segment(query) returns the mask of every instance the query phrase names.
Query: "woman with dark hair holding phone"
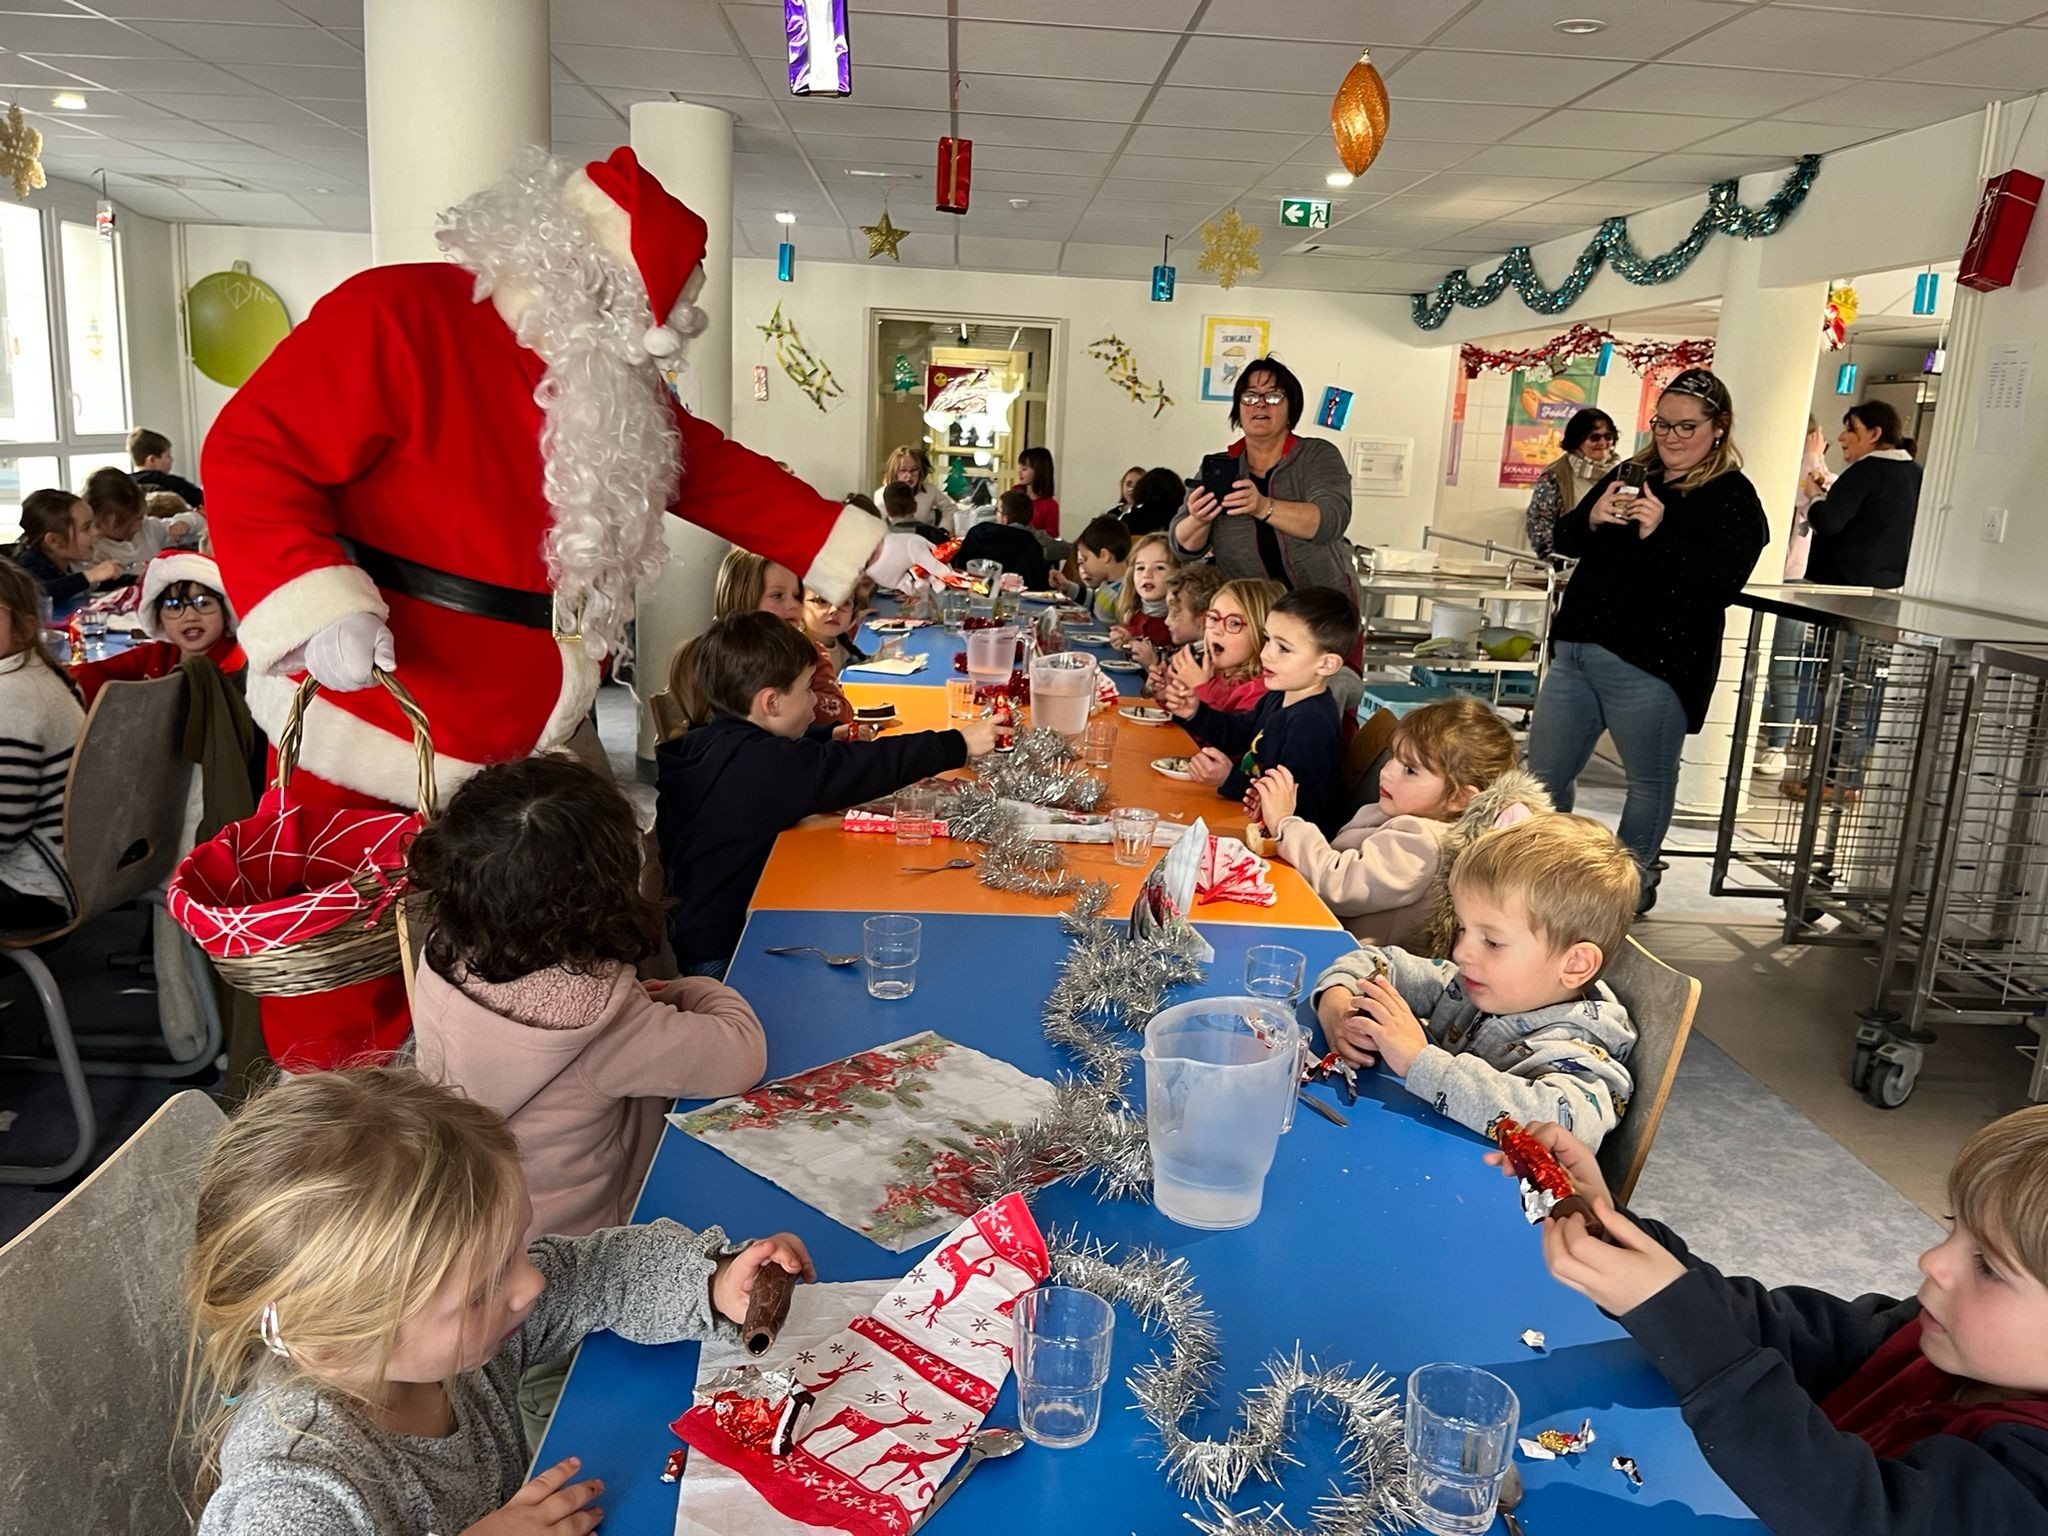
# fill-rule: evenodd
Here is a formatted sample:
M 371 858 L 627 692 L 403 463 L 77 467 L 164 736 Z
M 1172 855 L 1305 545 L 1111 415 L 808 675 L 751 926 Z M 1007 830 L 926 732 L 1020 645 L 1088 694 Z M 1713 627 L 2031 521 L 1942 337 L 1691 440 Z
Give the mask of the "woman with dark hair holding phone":
M 1330 586 L 1358 603 L 1354 564 L 1345 538 L 1351 514 L 1351 478 L 1341 450 L 1329 440 L 1294 436 L 1304 408 L 1304 388 L 1289 368 L 1265 356 L 1246 365 L 1235 386 L 1229 422 L 1244 434 L 1224 452 L 1235 461 L 1235 478 L 1227 486 L 1209 473 L 1189 483 L 1186 506 L 1170 523 L 1169 542 L 1176 559 L 1213 558 L 1228 579 L 1272 579 L 1287 588 Z
M 1027 447 L 1019 454 L 1017 490 L 1021 490 L 1031 498 L 1033 511 L 1031 526 L 1058 538 L 1060 532 L 1059 505 L 1055 497 L 1055 475 L 1052 455 L 1044 447 Z
M 1562 453 L 1538 479 L 1524 518 L 1529 550 L 1548 559 L 1554 554 L 1554 523 L 1562 513 L 1576 506 L 1582 494 L 1618 464 L 1618 430 L 1612 418 L 1599 408 L 1587 407 L 1576 412 L 1567 422 L 1562 435 Z
M 1579 560 L 1552 627 L 1553 657 L 1535 706 L 1528 748 L 1528 768 L 1546 785 L 1559 812 L 1573 809 L 1575 781 L 1589 762 L 1603 729 L 1612 734 L 1628 778 L 1618 833 L 1642 870 L 1640 915 L 1654 904 L 1662 843 L 1672 818 L 1683 739 L 1701 729 L 1720 665 L 1726 610 L 1747 582 L 1769 538 L 1768 520 L 1734 443 L 1732 399 L 1725 385 L 1707 369 L 1680 372 L 1659 397 L 1650 446 L 1600 480 L 1555 526 L 1555 552 Z

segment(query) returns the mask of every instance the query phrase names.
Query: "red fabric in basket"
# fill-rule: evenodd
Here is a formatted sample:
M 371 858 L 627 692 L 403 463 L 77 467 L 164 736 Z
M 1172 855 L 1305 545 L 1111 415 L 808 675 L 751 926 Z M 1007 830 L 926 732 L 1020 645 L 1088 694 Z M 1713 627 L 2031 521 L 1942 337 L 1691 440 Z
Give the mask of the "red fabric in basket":
M 274 786 L 266 792 L 253 817 L 233 823 L 185 857 L 166 893 L 169 913 L 209 955 L 228 959 L 261 954 L 323 934 L 350 920 L 372 921 L 385 898 L 362 899 L 348 882 L 358 871 L 387 871 L 387 887 L 394 890 L 410 837 L 422 823 L 417 813 L 296 803 Z

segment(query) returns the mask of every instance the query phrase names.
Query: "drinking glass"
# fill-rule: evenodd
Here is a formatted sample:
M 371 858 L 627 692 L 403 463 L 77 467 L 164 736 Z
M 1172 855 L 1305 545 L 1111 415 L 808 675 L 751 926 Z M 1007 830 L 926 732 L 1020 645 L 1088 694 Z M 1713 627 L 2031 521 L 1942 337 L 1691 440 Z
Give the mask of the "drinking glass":
M 1300 998 L 1305 979 L 1306 956 L 1301 952 L 1284 946 L 1261 944 L 1247 949 L 1244 971 L 1245 988 L 1248 993 L 1291 1004 Z
M 863 950 L 867 971 L 867 989 L 871 997 L 888 1000 L 908 997 L 914 991 L 921 944 L 921 922 L 918 918 L 900 915 L 883 915 L 866 919 L 863 928 Z
M 1121 807 L 1111 811 L 1110 820 L 1114 843 L 1115 864 L 1128 867 L 1143 867 L 1149 860 L 1154 834 L 1159 819 L 1158 812 L 1138 807 Z
M 950 633 L 962 633 L 964 620 L 969 610 L 970 594 L 964 590 L 950 587 L 942 587 L 939 594 L 939 610 L 944 626 Z
M 968 720 L 980 718 L 987 713 L 987 709 L 975 701 L 976 683 L 971 677 L 949 679 L 947 683 L 948 717 L 952 720 Z
M 1104 1386 L 1108 1377 L 1115 1319 L 1111 1305 L 1091 1292 L 1072 1287 L 1044 1286 L 1025 1294 L 1014 1309 L 1017 1328 L 1017 1370 L 1021 1427 L 1027 1439 L 1050 1448 L 1071 1448 L 1085 1443 L 1097 1429 Z
M 937 791 L 925 788 L 909 788 L 897 791 L 892 808 L 896 844 L 900 846 L 927 846 L 933 841 L 933 822 L 937 804 Z
M 1500 1483 L 1507 1469 L 1520 1409 L 1514 1391 L 1498 1377 L 1476 1367 L 1436 1362 L 1419 1368 L 1408 1378 L 1405 1428 L 1410 1487 L 1422 1526 L 1438 1536 L 1480 1536 L 1493 1525 Z
M 1108 768 L 1112 762 L 1119 721 L 1114 713 L 1104 713 L 1090 718 L 1086 726 L 1084 737 L 1084 761 L 1091 767 Z
M 104 655 L 107 630 L 107 621 L 104 613 L 88 609 L 80 613 L 80 632 L 85 644 L 86 659 L 99 659 Z

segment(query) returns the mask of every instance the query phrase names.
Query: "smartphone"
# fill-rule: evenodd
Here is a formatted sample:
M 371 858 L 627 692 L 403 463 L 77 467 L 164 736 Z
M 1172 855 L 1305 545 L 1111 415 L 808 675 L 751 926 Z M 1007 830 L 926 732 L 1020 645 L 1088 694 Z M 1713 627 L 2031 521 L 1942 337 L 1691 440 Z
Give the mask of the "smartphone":
M 1647 481 L 1648 471 L 1646 466 L 1631 460 L 1623 464 L 1619 471 L 1615 493 L 1618 498 L 1640 496 Z
M 1204 454 L 1199 471 L 1199 483 L 1220 503 L 1229 495 L 1242 475 L 1241 462 L 1238 457 L 1226 452 Z

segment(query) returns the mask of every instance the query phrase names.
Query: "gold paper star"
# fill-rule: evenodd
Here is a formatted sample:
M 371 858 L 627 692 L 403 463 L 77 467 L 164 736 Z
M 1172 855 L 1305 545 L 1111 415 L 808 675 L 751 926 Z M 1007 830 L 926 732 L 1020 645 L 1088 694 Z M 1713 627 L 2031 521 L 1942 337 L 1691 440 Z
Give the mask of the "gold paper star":
M 1241 274 L 1256 274 L 1261 270 L 1257 249 L 1262 236 L 1261 228 L 1243 223 L 1236 209 L 1232 207 L 1220 218 L 1203 225 L 1200 231 L 1204 247 L 1197 270 L 1214 274 L 1223 290 L 1233 287 Z
M 901 263 L 897 248 L 909 232 L 892 225 L 886 207 L 877 224 L 862 227 L 869 240 L 867 259 L 871 260 L 886 252 L 893 260 Z
M 43 138 L 39 131 L 26 123 L 17 102 L 10 108 L 4 120 L 0 120 L 0 177 L 10 181 L 17 200 L 25 199 L 29 191 L 46 186 L 45 173 L 39 161 Z

